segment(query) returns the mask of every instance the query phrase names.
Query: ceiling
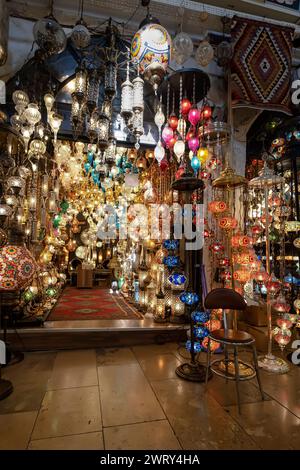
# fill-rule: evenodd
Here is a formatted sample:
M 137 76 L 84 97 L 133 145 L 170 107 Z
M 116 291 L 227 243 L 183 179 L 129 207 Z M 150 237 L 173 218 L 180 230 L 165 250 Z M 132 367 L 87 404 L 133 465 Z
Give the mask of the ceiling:
M 189 33 L 196 42 L 205 35 L 207 31 L 222 34 L 222 27 L 221 17 L 226 16 L 233 16 L 235 13 L 249 17 L 256 15 L 262 19 L 267 18 L 275 22 L 293 24 L 300 35 L 300 25 L 296 26 L 297 20 L 299 23 L 300 14 L 288 8 L 261 0 L 211 0 L 206 4 L 199 1 L 179 0 L 151 0 L 150 10 L 172 34 L 179 30 L 182 22 L 183 31 Z M 6 65 L 0 68 L 0 78 L 6 80 L 16 73 L 33 51 L 31 51 L 33 40 L 32 27 L 35 20 L 49 14 L 49 0 L 11 0 L 7 2 L 9 8 L 10 18 L 9 43 L 8 48 L 10 53 Z M 140 6 L 140 0 L 84 0 L 84 18 L 90 28 L 101 28 L 101 23 L 110 16 L 120 23 L 120 30 L 129 38 L 138 28 L 140 21 L 146 16 L 146 9 Z M 54 14 L 58 21 L 65 27 L 66 33 L 70 32 L 71 28 L 79 18 L 79 0 L 54 0 Z M 208 13 L 206 21 L 201 20 L 204 11 Z

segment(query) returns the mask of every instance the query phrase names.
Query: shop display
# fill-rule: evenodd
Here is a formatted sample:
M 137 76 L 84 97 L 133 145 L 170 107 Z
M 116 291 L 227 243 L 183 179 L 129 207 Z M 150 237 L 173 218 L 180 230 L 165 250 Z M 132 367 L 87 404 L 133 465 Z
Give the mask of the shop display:
M 182 30 L 173 35 L 149 14 L 130 38 L 124 35 L 118 23 L 109 18 L 97 33 L 84 22 L 82 3 L 80 18 L 72 28 L 68 41 L 62 27 L 52 14 L 34 23 L 33 34 L 38 47 L 33 56 L 7 84 L 7 103 L 0 131 L 1 156 L 0 235 L 0 291 L 17 292 L 23 316 L 47 317 L 67 284 L 81 288 L 105 287 L 126 311 L 134 310 L 133 319 L 147 318 L 157 329 L 167 324 L 189 325 L 186 347 L 191 359 L 177 369 L 177 374 L 188 380 L 203 381 L 203 369 L 198 360 L 198 353 L 206 353 L 210 332 L 221 328 L 221 314 L 218 310 L 204 311 L 204 300 L 209 290 L 220 286 L 234 289 L 257 307 L 267 310 L 268 352 L 259 365 L 272 372 L 287 372 L 287 361 L 274 355 L 274 340 L 283 352 L 292 339 L 299 322 L 299 165 L 300 119 L 294 118 L 279 127 L 274 119 L 267 125 L 272 138 L 247 165 L 245 176 L 237 171 L 236 131 L 234 122 L 233 107 L 251 103 L 257 105 L 258 96 L 263 96 L 263 106 L 273 110 L 288 106 L 285 86 L 291 58 L 289 30 L 236 19 L 232 23 L 232 42 L 225 34 L 214 43 L 207 32 L 195 46 L 190 36 Z M 259 38 L 255 39 L 254 50 L 265 51 L 264 44 L 272 44 L 257 70 L 250 59 L 240 67 L 237 49 L 243 52 L 259 26 Z M 227 81 L 223 96 L 216 97 L 214 80 L 198 66 L 211 68 L 215 61 Z M 264 89 L 271 62 L 275 68 L 277 84 Z M 220 344 L 212 341 L 210 350 L 217 354 L 222 350 Z M 183 64 L 194 55 L 196 66 L 189 68 Z M 22 244 L 14 243 L 14 232 L 22 233 Z M 232 320 L 233 329 L 237 329 L 239 318 L 234 314 Z M 70 66 L 62 73 L 62 56 Z M 283 72 L 278 71 L 282 62 L 287 64 Z M 242 84 L 246 95 L 242 96 L 238 88 Z M 179 68 L 171 69 L 172 60 Z

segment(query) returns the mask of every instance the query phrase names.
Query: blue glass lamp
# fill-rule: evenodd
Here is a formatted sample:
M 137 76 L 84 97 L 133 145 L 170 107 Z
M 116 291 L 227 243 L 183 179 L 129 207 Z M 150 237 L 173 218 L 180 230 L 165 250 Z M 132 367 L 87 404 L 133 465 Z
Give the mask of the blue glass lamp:
M 198 294 L 193 292 L 185 291 L 179 297 L 182 302 L 188 306 L 192 306 L 199 302 L 200 298 Z

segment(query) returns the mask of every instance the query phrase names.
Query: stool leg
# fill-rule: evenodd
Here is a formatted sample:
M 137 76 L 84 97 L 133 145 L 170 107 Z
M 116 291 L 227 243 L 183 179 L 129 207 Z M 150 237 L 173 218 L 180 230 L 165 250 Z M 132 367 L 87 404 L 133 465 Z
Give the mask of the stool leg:
M 240 377 L 239 372 L 238 353 L 236 345 L 234 348 L 234 353 L 235 371 L 235 377 L 236 387 L 238 406 L 238 410 L 239 414 L 241 414 L 240 397 L 239 387 L 239 383 Z
M 228 349 L 226 344 L 224 344 L 225 362 L 226 378 L 226 383 L 228 383 L 228 366 L 229 358 Z
M 211 342 L 210 338 L 208 338 L 207 353 L 207 359 L 206 376 L 205 383 L 207 386 L 209 373 L 210 365 L 210 353 L 211 355 L 210 342 Z
M 262 398 L 263 402 L 265 400 L 264 393 L 262 388 L 262 384 L 261 382 L 259 369 L 257 356 L 257 352 L 256 347 L 254 342 L 252 345 L 253 355 L 253 357 L 256 374 L 256 376 L 260 391 Z

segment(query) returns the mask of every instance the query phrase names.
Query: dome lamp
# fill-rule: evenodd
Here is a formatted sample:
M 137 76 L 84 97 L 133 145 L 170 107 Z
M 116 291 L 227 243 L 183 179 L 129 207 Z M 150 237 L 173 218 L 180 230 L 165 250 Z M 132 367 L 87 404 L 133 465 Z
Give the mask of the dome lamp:
M 159 24 L 158 20 L 154 19 L 151 15 L 147 15 L 147 16 L 140 25 L 140 29 L 136 33 L 133 38 L 131 45 L 131 55 L 134 63 L 138 64 L 140 73 L 144 76 L 145 80 L 149 81 L 156 91 L 158 87 L 165 75 L 170 58 L 171 43 L 171 39 L 166 29 Z

